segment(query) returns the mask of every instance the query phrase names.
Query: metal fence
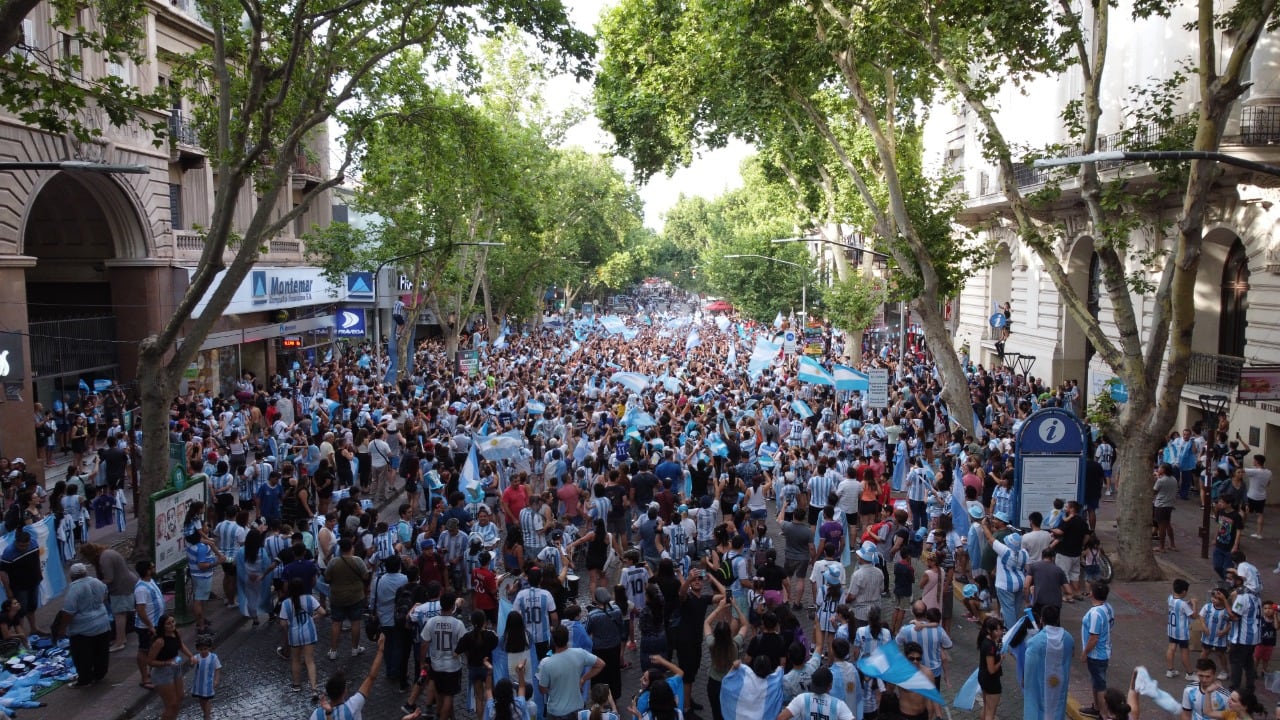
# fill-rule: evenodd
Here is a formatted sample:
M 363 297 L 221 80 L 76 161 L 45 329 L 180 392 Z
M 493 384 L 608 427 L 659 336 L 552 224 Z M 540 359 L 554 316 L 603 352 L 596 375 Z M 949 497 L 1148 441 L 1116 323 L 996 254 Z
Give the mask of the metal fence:
M 118 350 L 116 342 L 116 318 L 109 316 L 89 317 L 29 323 L 32 369 L 35 375 L 43 377 L 71 374 L 118 364 Z
M 1191 353 L 1189 361 L 1188 384 L 1227 390 L 1233 390 L 1239 386 L 1242 369 L 1245 361 L 1243 357 L 1239 357 L 1202 353 Z

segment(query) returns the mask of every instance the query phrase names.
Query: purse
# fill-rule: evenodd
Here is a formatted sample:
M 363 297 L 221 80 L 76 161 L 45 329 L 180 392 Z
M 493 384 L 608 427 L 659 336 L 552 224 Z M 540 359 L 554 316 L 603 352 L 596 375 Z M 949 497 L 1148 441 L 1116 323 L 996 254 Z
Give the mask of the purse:
M 371 642 L 377 641 L 381 633 L 381 628 L 378 616 L 376 612 L 377 594 L 377 586 L 381 579 L 380 576 L 374 585 L 374 591 L 371 597 L 370 605 L 365 611 L 362 616 L 363 627 L 366 638 Z

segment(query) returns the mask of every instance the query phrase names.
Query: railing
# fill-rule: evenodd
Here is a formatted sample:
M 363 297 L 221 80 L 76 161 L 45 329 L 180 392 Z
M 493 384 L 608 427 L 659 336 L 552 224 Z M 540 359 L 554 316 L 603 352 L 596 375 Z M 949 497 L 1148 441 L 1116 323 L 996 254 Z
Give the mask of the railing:
M 1242 370 L 1245 360 L 1241 357 L 1192 352 L 1190 356 L 1187 384 L 1231 390 L 1239 386 Z
M 172 141 L 178 144 L 194 147 L 200 147 L 200 139 L 195 125 L 176 111 L 171 111 L 169 122 L 169 130 Z
M 295 160 L 294 169 L 295 173 L 316 178 L 323 178 L 323 173 L 320 163 L 303 155 L 298 155 Z
M 1148 123 L 1097 137 L 1096 152 L 1150 150 L 1185 123 L 1193 121 L 1197 116 L 1193 113 L 1186 113 L 1174 118 L 1171 123 Z M 1014 175 L 1017 185 L 1021 188 L 1046 183 L 1053 175 L 1055 170 L 1047 168 L 1035 168 L 1028 164 L 1021 164 L 1014 167 Z M 1061 158 L 1086 154 L 1080 143 L 1053 148 L 1052 154 Z M 1132 163 L 1126 159 L 1097 162 L 1097 170 L 1104 171 L 1119 168 Z M 1276 126 L 1272 128 L 1280 138 L 1280 115 L 1276 116 Z
M 72 374 L 93 369 L 118 365 L 118 357 L 116 343 L 116 320 L 113 315 L 91 317 L 35 322 L 29 324 L 32 369 L 37 376 L 45 377 Z
M 174 229 L 175 245 L 178 250 L 190 250 L 199 251 L 203 250 L 204 244 L 204 236 L 195 231 Z
M 1242 108 L 1240 135 L 1240 144 L 1248 146 L 1260 146 L 1280 143 L 1280 106 L 1274 105 L 1260 105 Z
M 296 240 L 271 240 L 268 247 L 270 253 L 295 254 L 301 252 L 301 242 Z

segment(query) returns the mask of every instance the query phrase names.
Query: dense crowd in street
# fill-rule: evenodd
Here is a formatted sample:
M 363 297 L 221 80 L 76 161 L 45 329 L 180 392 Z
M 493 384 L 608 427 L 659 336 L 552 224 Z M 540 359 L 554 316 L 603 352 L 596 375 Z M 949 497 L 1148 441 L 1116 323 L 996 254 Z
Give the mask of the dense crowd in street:
M 1175 434 L 1154 470 L 1153 543 L 1173 553 L 1169 528 L 1178 496 L 1213 506 L 1215 561 L 1223 584 L 1198 608 L 1185 581 L 1174 581 L 1169 599 L 1167 674 L 1189 682 L 1180 699 L 1162 694 L 1144 671 L 1109 667 L 1115 624 L 1094 525 L 1097 505 L 1116 490 L 1115 447 L 1093 435 L 1083 503 L 1071 496 L 1017 524 L 1013 515 L 1015 436 L 1028 415 L 1050 405 L 1081 414 L 1075 383 L 1052 389 L 1003 367 L 968 366 L 978 438 L 955 429 L 924 347 L 913 340 L 901 358 L 887 345 L 846 353 L 847 336 L 824 326 L 820 361 L 889 370 L 886 407 L 872 407 L 867 396 L 802 379 L 796 356 L 782 353 L 761 368 L 748 365 L 756 337 L 774 337 L 779 326 L 641 310 L 621 328 L 568 319 L 490 342 L 481 327 L 464 344 L 482 352 L 477 374 L 456 375 L 439 341 L 421 342 L 406 376 L 384 384 L 385 356 L 365 345 L 261 381 L 246 374 L 234 398 L 193 391 L 172 404 L 171 440 L 184 443 L 191 472 L 207 479 L 210 502 L 192 505 L 182 523 L 199 640 L 189 649 L 174 626 L 149 562 L 130 566 L 112 549 L 82 544 L 54 634 L 70 635 L 81 687 L 91 686 L 126 643 L 125 622 L 135 624 L 140 682 L 163 698 L 165 720 L 176 717 L 188 690 L 210 718 L 216 709 L 221 664 L 208 637 L 204 603 L 221 601 L 278 638 L 277 653 L 291 664 L 291 691 L 311 693 L 315 720 L 357 720 L 370 693 L 403 693 L 403 716 L 451 720 L 469 706 L 479 718 L 616 719 L 941 718 L 948 703 L 981 707 L 982 717 L 1063 717 L 1072 662 L 1088 667 L 1095 715 L 1114 719 L 1171 713 L 1193 718 L 1242 717 L 1259 711 L 1254 669 L 1266 670 L 1280 620 L 1239 543 L 1250 522 L 1260 540 L 1269 470 L 1226 425 Z M 124 483 L 139 438 L 121 430 L 102 398 L 92 432 L 75 412 L 66 426 L 50 419 L 49 445 L 76 451 L 75 476 L 100 455 L 91 479 L 55 489 L 63 513 L 80 513 Z M 31 544 L 20 531 L 0 560 L 6 576 L 3 638 L 35 633 Z M 18 470 L 10 489 L 12 529 L 38 520 L 45 490 Z M 376 654 L 367 678 L 318 677 L 317 656 Z M 956 667 L 949 652 L 956 618 L 977 626 L 977 667 Z M 999 710 L 1004 685 L 1022 685 L 1023 708 Z M 1087 606 L 1080 629 L 1060 626 L 1064 604 Z M 622 670 L 633 662 L 642 668 L 640 687 L 623 687 Z M 379 504 L 396 508 L 394 521 L 379 520 Z M 704 698 L 691 691 L 700 674 L 707 678 Z

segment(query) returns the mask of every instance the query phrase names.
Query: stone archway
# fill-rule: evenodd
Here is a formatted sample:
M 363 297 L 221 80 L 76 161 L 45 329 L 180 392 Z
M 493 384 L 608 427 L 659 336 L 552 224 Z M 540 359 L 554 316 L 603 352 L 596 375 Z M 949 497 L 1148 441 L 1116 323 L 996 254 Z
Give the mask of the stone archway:
M 1058 364 L 1055 375 L 1061 380 L 1077 379 L 1081 396 L 1080 407 L 1086 407 L 1090 388 L 1088 367 L 1094 351 L 1079 323 L 1070 316 L 1064 305 L 1059 304 L 1059 344 L 1056 360 Z M 1101 304 L 1101 288 L 1099 284 L 1099 268 L 1092 237 L 1083 234 L 1075 240 L 1068 255 L 1065 269 L 1072 288 L 1079 298 L 1085 299 L 1091 313 L 1096 319 Z

